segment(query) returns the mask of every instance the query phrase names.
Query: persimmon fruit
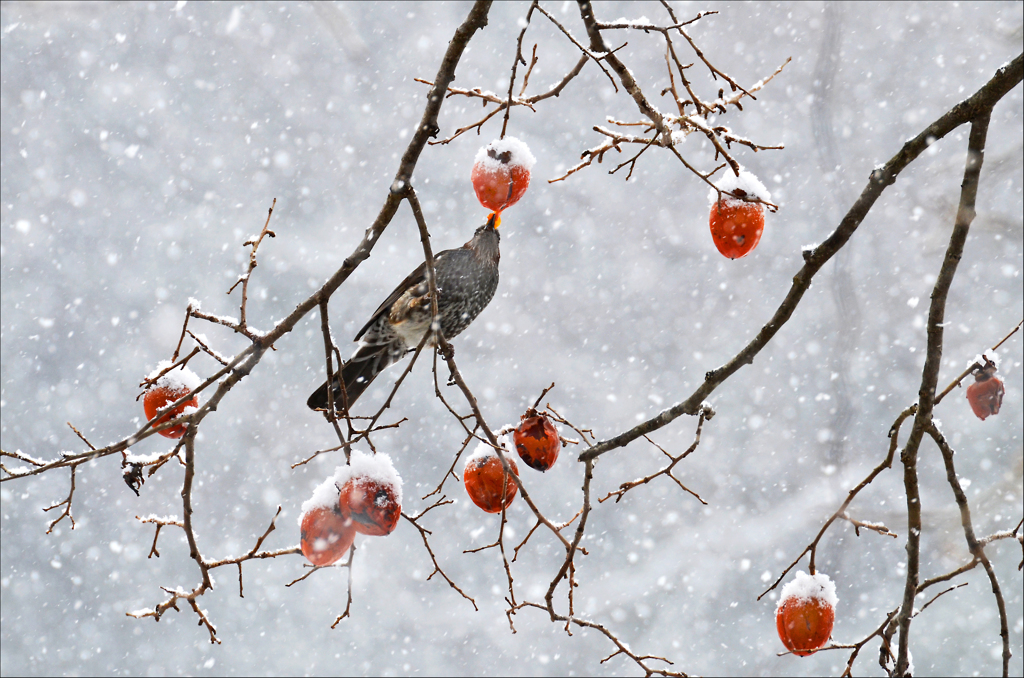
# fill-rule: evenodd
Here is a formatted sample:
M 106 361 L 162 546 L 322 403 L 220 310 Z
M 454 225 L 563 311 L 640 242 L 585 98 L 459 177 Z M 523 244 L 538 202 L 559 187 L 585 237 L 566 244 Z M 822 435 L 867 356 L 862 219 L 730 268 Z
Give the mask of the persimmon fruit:
M 354 542 L 357 531 L 354 521 L 347 519 L 335 507 L 325 506 L 318 506 L 307 511 L 302 517 L 300 528 L 301 536 L 301 549 L 304 556 L 315 566 L 321 567 L 333 564 L 345 555 Z
M 979 419 L 984 420 L 989 416 L 999 413 L 1005 389 L 1002 381 L 995 375 L 996 367 L 995 363 L 988 362 L 985 367 L 975 370 L 974 374 L 976 381 L 968 387 L 966 397 L 974 413 Z
M 501 461 L 493 449 L 488 448 L 486 452 L 475 454 L 468 459 L 464 468 L 463 479 L 467 492 L 474 503 L 485 512 L 497 513 L 510 506 L 519 489 L 510 475 L 506 475 Z M 506 457 L 512 472 L 518 476 L 518 468 L 513 459 Z
M 797 572 L 795 581 L 789 583 L 783 588 L 776 612 L 777 629 L 780 639 L 786 648 L 798 656 L 809 656 L 825 645 L 831 636 L 835 615 L 835 606 L 839 600 L 835 594 L 835 584 L 824 574 L 809 575 L 803 572 Z
M 723 195 L 722 200 L 712 202 L 709 223 L 713 240 L 720 253 L 731 259 L 742 258 L 751 252 L 759 243 L 764 227 L 764 213 L 761 203 L 749 202 Z M 735 193 L 746 195 L 742 189 L 736 189 Z
M 519 427 L 515 429 L 513 440 L 517 451 L 520 457 L 527 465 L 536 470 L 544 472 L 550 469 L 556 463 L 561 446 L 561 442 L 555 427 L 546 415 L 537 413 L 531 409 L 523 417 Z
M 159 382 L 146 392 L 143 402 L 145 414 L 148 420 L 152 420 L 158 411 L 174 402 L 188 393 L 189 389 L 183 385 L 178 386 L 170 385 L 163 385 Z M 160 417 L 153 425 L 155 427 L 180 415 L 186 407 L 198 408 L 198 396 L 194 396 L 169 412 Z M 187 432 L 187 424 L 180 424 L 159 431 L 160 435 L 173 439 L 179 439 Z
M 348 479 L 340 488 L 339 501 L 339 509 L 342 516 L 351 521 L 356 531 L 369 536 L 386 536 L 394 530 L 401 516 L 401 506 L 394 487 L 386 482 L 367 476 L 356 476 Z

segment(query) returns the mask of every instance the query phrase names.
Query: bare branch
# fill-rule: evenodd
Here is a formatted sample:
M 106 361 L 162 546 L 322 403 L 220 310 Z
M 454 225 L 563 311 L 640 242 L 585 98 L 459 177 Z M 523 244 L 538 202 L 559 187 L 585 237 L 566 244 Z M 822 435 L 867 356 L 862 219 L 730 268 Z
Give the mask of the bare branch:
M 701 504 L 708 505 L 699 495 L 688 488 L 677 478 L 672 473 L 673 468 L 696 449 L 700 442 L 701 433 L 704 422 L 711 419 L 714 415 L 713 409 L 705 404 L 700 411 L 694 441 L 688 449 L 676 456 L 670 454 L 645 435 L 645 439 L 660 450 L 672 463 L 652 474 L 638 480 L 622 483 L 619 490 L 611 492 L 599 501 L 599 504 L 614 496 L 616 504 L 630 490 L 638 486 L 646 484 L 658 477 L 664 475 L 672 479 L 680 488 L 694 496 Z
M 942 356 L 946 299 L 961 258 L 971 223 L 975 215 L 975 205 L 987 133 L 992 109 L 988 107 L 980 111 L 972 120 L 959 208 L 944 259 L 932 292 L 927 324 L 927 348 L 919 392 L 918 407 L 913 427 L 901 456 L 903 466 L 908 518 L 907 553 L 907 571 L 902 604 L 898 619 L 900 636 L 896 672 L 903 675 L 909 665 L 909 632 L 919 579 L 922 509 L 917 470 L 918 451 L 923 435 L 934 425 L 931 418 Z M 1008 668 L 1009 653 L 1004 635 L 1004 676 Z
M 903 145 L 902 149 L 886 163 L 874 171 L 860 196 L 831 235 L 815 248 L 805 252 L 804 264 L 794 277 L 793 285 L 773 316 L 749 343 L 724 365 L 707 373 L 704 381 L 691 396 L 625 432 L 600 442 L 580 454 L 580 460 L 593 459 L 611 450 L 623 447 L 643 435 L 659 429 L 684 414 L 695 415 L 701 405 L 722 383 L 743 366 L 751 364 L 756 356 L 788 321 L 817 273 L 850 239 L 885 188 L 895 182 L 897 176 L 936 140 L 973 119 L 980 111 L 989 110 L 1008 92 L 1019 83 L 1024 72 L 1024 56 L 1019 56 L 1000 70 L 973 95 L 958 104 Z
M 69 518 L 71 525 L 71 529 L 75 530 L 75 521 L 71 511 L 71 505 L 75 489 L 77 465 L 72 465 L 70 475 L 70 490 L 66 499 L 43 509 L 45 513 L 64 505 L 64 509 L 60 515 L 49 523 L 46 534 L 50 534 L 58 523 L 65 517 Z
M 1009 676 L 1009 661 L 1011 657 L 1009 642 L 1008 622 L 1005 601 L 996 573 L 985 551 L 984 545 L 977 539 L 972 522 L 969 504 L 956 472 L 954 461 L 954 452 L 933 422 L 928 422 L 927 431 L 941 451 L 946 471 L 947 481 L 952 490 L 961 515 L 961 520 L 967 546 L 975 560 L 982 564 L 990 581 L 992 591 L 996 601 L 1000 620 L 1000 635 L 1002 642 L 1003 676 Z M 901 640 L 901 661 L 903 656 Z M 901 638 L 904 632 L 901 625 Z M 898 660 L 897 667 L 901 664 Z
M 603 47 L 595 48 L 595 51 L 607 53 L 602 56 L 598 56 L 584 46 L 563 26 L 549 13 L 543 7 L 537 6 L 537 10 L 546 16 L 585 56 L 594 61 L 606 76 L 616 92 L 618 91 L 617 84 L 601 61 L 607 57 L 609 50 Z
M 820 529 L 814 539 L 780 575 L 772 585 L 758 596 L 759 600 L 776 588 L 785 576 L 797 565 L 804 555 L 810 552 L 811 556 L 809 570 L 813 575 L 815 571 L 814 558 L 817 546 L 831 524 L 837 519 L 844 516 L 846 510 L 856 496 L 884 470 L 891 468 L 898 445 L 898 439 L 899 431 L 904 421 L 915 413 L 917 409 L 915 404 L 902 411 L 889 430 L 888 436 L 890 440 L 888 453 L 884 460 L 863 480 L 849 492 L 844 502 Z
M 525 18 L 525 23 L 519 35 L 516 46 L 516 52 L 511 71 L 508 93 L 505 104 L 505 113 L 500 136 L 499 138 L 503 139 L 506 133 L 512 106 L 513 93 L 517 69 L 519 63 L 527 65 L 522 53 L 522 43 L 529 26 L 533 11 L 539 7 L 538 0 L 532 0 Z M 532 70 L 533 64 L 536 63 L 536 46 L 532 62 L 528 68 Z M 526 84 L 524 79 L 523 89 L 525 89 Z
M 348 571 L 347 594 L 346 606 L 344 610 L 334 621 L 330 627 L 334 630 L 341 621 L 351 616 L 351 608 L 353 600 L 352 589 L 352 566 L 355 550 L 354 544 L 350 550 L 348 563 L 342 567 L 347 567 Z
M 433 533 L 424 527 L 418 522 L 428 511 L 439 506 L 454 503 L 442 495 L 439 499 L 415 516 L 411 516 L 403 512 L 402 516 L 407 520 L 416 528 L 433 563 L 434 567 L 433 571 L 427 576 L 426 581 L 428 581 L 436 574 L 440 574 L 443 579 L 448 583 L 450 587 L 456 591 L 472 604 L 475 612 L 479 610 L 474 599 L 468 595 L 458 586 L 454 582 L 442 569 L 429 543 L 428 536 Z
M 275 233 L 269 229 L 269 224 L 276 202 L 275 197 L 268 211 L 267 219 L 260 233 L 244 242 L 243 246 L 251 246 L 247 271 L 239 277 L 227 292 L 229 295 L 240 283 L 242 287 L 242 298 L 240 306 L 240 325 L 244 330 L 247 326 L 247 311 L 248 285 L 253 271 L 257 265 L 256 253 L 265 236 L 276 237 Z

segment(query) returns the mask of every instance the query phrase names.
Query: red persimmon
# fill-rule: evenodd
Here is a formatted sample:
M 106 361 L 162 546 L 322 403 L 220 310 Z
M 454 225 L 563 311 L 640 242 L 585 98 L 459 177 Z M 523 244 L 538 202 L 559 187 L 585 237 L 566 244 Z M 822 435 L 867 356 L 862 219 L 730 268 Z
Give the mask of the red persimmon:
M 556 463 L 561 446 L 561 442 L 554 426 L 546 415 L 537 413 L 531 409 L 524 416 L 520 425 L 515 431 L 513 438 L 517 452 L 523 461 L 533 469 L 544 472 L 550 469 Z
M 490 513 L 498 513 L 511 504 L 519 489 L 511 476 L 506 474 L 501 461 L 493 449 L 482 443 L 477 452 L 466 461 L 463 478 L 466 489 L 473 502 L 484 511 Z M 506 457 L 512 472 L 518 476 L 518 468 L 513 459 Z
M 342 516 L 351 520 L 357 532 L 372 536 L 386 536 L 394 530 L 401 516 L 401 505 L 393 485 L 368 476 L 350 477 L 341 487 L 339 498 L 339 508 Z
M 747 202 L 723 195 L 723 199 L 712 203 L 709 222 L 713 240 L 720 253 L 731 259 L 737 259 L 745 256 L 755 248 L 759 242 L 764 228 L 764 217 L 762 205 L 758 203 Z M 739 188 L 734 192 L 743 193 Z
M 344 556 L 353 544 L 357 532 L 354 522 L 345 518 L 339 511 L 332 507 L 318 506 L 304 513 L 301 520 L 301 549 L 304 556 L 315 566 L 324 566 L 332 564 Z
M 190 389 L 182 385 L 169 385 L 161 384 L 162 378 L 156 385 L 146 392 L 143 402 L 147 419 L 152 420 L 158 411 L 174 402 L 189 393 Z M 152 424 L 156 427 L 180 415 L 186 407 L 198 408 L 198 398 L 194 396 L 169 412 L 165 414 Z M 159 431 L 160 434 L 168 438 L 177 439 L 182 437 L 187 432 L 187 425 L 180 424 Z
M 831 636 L 835 615 L 835 606 L 838 600 L 835 594 L 835 584 L 824 574 L 808 575 L 803 572 L 798 572 L 795 581 L 789 583 L 783 589 L 776 612 L 777 631 L 781 640 L 787 649 L 799 656 L 809 656 L 825 645 Z
M 519 201 L 527 189 L 530 181 L 530 171 L 535 161 L 526 144 L 513 137 L 506 137 L 502 139 L 493 141 L 478 152 L 471 173 L 471 178 L 477 198 L 484 207 L 498 213 Z
M 966 396 L 974 413 L 979 419 L 984 420 L 989 416 L 999 413 L 1005 389 L 1001 380 L 995 376 L 996 368 L 994 363 L 988 362 L 985 367 L 978 369 L 974 372 L 976 381 L 968 387 Z

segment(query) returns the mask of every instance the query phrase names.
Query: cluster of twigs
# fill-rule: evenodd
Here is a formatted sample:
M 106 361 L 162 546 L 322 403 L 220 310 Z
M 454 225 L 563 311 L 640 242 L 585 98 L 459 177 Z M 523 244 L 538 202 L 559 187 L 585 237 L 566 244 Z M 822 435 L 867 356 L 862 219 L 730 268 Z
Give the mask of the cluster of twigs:
M 1009 538 L 1022 542 L 1022 526 L 976 537 L 966 496 L 956 476 L 953 451 L 933 420 L 933 408 L 971 372 L 967 370 L 936 396 L 946 298 L 971 223 L 988 121 L 994 105 L 1022 80 L 1022 57 L 1001 68 L 979 91 L 956 106 L 908 142 L 890 161 L 873 172 L 859 199 L 824 243 L 804 252 L 804 263 L 774 315 L 729 362 L 712 371 L 689 397 L 627 431 L 599 442 L 591 430 L 572 424 L 548 403 L 544 413 L 578 437 L 563 444 L 582 443 L 583 474 L 578 511 L 563 520 L 552 520 L 539 509 L 522 479 L 512 472 L 506 450 L 487 421 L 455 361 L 454 349 L 439 332 L 427 333 L 376 414 L 355 418 L 329 398 L 326 414 L 340 444 L 314 453 L 293 465 L 300 466 L 322 454 L 343 451 L 348 459 L 353 445 L 364 441 L 375 452 L 371 434 L 404 422 L 379 423 L 400 386 L 425 348 L 432 350 L 435 394 L 464 430 L 463 444 L 436 488 L 422 499 L 437 498 L 418 514 L 402 513 L 417 531 L 434 566 L 427 580 L 437 575 L 477 609 L 477 601 L 445 573 L 430 542 L 426 518 L 451 502 L 443 492 L 463 451 L 476 440 L 492 446 L 536 522 L 509 557 L 505 542 L 506 515 L 503 510 L 495 542 L 469 552 L 499 549 L 507 579 L 506 616 L 514 633 L 514 616 L 524 609 L 539 609 L 571 635 L 573 626 L 600 632 L 614 648 L 602 662 L 622 654 L 648 675 L 681 675 L 667 658 L 636 653 L 613 629 L 577 614 L 574 599 L 578 586 L 577 557 L 588 553 L 581 545 L 593 509 L 592 488 L 596 459 L 643 436 L 669 459 L 665 466 L 653 473 L 621 484 L 597 504 L 666 477 L 703 504 L 704 500 L 672 473 L 698 447 L 704 423 L 715 415 L 706 398 L 758 354 L 790 318 L 817 273 L 848 242 L 882 192 L 927 147 L 961 125 L 970 123 L 969 160 L 953 235 L 933 291 L 928 323 L 928 347 L 919 400 L 905 409 L 893 422 L 887 457 L 853 489 L 815 537 L 763 596 L 809 553 L 811 572 L 822 536 L 839 519 L 880 535 L 899 538 L 886 526 L 854 518 L 848 512 L 858 493 L 895 462 L 900 427 L 913 416 L 912 430 L 900 453 L 907 496 L 909 563 L 904 598 L 865 639 L 852 644 L 834 643 L 824 649 L 851 649 L 846 674 L 861 650 L 872 638 L 880 638 L 883 669 L 895 676 L 908 670 L 910 621 L 939 597 L 963 584 L 944 589 L 915 612 L 913 602 L 922 592 L 981 565 L 987 572 L 1000 613 L 1004 676 L 1010 657 L 1005 603 L 985 547 Z M 254 330 L 247 318 L 248 283 L 257 264 L 256 252 L 269 230 L 271 207 L 261 233 L 244 243 L 251 248 L 247 269 L 229 291 L 242 287 L 239 319 L 209 315 L 190 302 L 169 370 L 180 367 L 202 352 L 219 365 L 197 388 L 166 407 L 130 437 L 98 449 L 73 427 L 89 450 L 47 461 L 4 449 L 2 456 L 28 464 L 20 469 L 2 466 L 4 483 L 67 467 L 71 473 L 68 498 L 43 510 L 63 510 L 48 526 L 48 533 L 66 516 L 74 527 L 71 509 L 78 466 L 92 460 L 121 453 L 126 482 L 135 491 L 172 458 L 183 467 L 182 516 L 138 518 L 143 523 L 156 525 L 149 557 L 158 556 L 157 541 L 165 526 L 184 530 L 201 581 L 190 589 L 161 587 L 169 597 L 152 608 L 128 613 L 132 617 L 160 617 L 186 600 L 214 643 L 220 643 L 215 626 L 197 601 L 214 586 L 210 570 L 231 565 L 238 567 L 240 597 L 242 593 L 242 563 L 300 553 L 299 546 L 261 551 L 282 509 L 247 553 L 217 560 L 202 555 L 192 524 L 197 429 L 218 404 L 305 315 L 320 309 L 327 377 L 333 379 L 343 359 L 329 332 L 328 301 L 368 255 L 404 200 L 408 202 L 420 232 L 433 310 L 437 315 L 437 295 L 428 227 L 412 182 L 413 169 L 429 138 L 438 132 L 437 117 L 446 94 L 477 98 L 497 106 L 482 119 L 435 143 L 446 144 L 504 111 L 503 136 L 513 106 L 529 106 L 558 95 L 592 60 L 612 83 L 629 94 L 645 119 L 638 122 L 609 121 L 619 127 L 641 127 L 640 136 L 594 127 L 607 140 L 583 153 L 584 161 L 554 181 L 561 180 L 626 143 L 642 145 L 640 152 L 611 171 L 629 166 L 631 174 L 640 155 L 653 145 L 668 149 L 705 182 L 726 164 L 736 173 L 740 167 L 731 154 L 733 143 L 756 150 L 778 147 L 758 145 L 717 124 L 715 118 L 741 106 L 783 69 L 746 88 L 713 65 L 685 29 L 707 13 L 681 23 L 666 2 L 669 24 L 598 22 L 588 1 L 578 5 L 590 46 L 584 45 L 537 2 L 531 2 L 518 42 L 508 93 L 504 98 L 481 90 L 450 88 L 456 66 L 473 35 L 486 24 L 490 3 L 477 1 L 449 44 L 431 87 L 421 122 L 404 155 L 380 213 L 341 268 L 324 285 L 269 331 Z M 921 510 L 916 466 L 920 443 L 927 434 L 942 454 L 950 486 L 961 515 L 971 560 L 952 571 L 919 582 Z M 678 115 L 658 112 L 616 52 L 605 44 L 604 31 L 632 30 L 662 35 L 669 78 L 661 96 L 671 94 Z M 540 95 L 524 96 L 537 59 L 536 45 L 528 64 L 522 54 L 523 39 L 534 11 L 545 15 L 582 53 L 578 62 L 560 82 Z M 552 574 L 542 601 L 518 598 L 512 569 L 519 553 L 539 530 L 564 548 L 564 557 Z M 187 327 L 191 317 L 223 326 L 249 339 L 249 345 L 232 358 L 223 357 Z M 676 48 L 681 37 L 714 79 L 722 78 L 731 90 L 711 99 L 699 97 Z M 693 444 L 677 455 L 663 449 L 647 436 L 685 414 L 698 417 Z M 677 149 L 682 139 L 695 131 L 710 141 L 724 164 L 706 173 L 693 168 Z M 130 448 L 161 430 L 186 423 L 185 435 L 170 451 L 144 458 L 128 454 Z M 213 392 L 195 411 L 158 425 L 159 418 L 197 394 Z M 455 385 L 466 401 L 462 406 L 447 401 L 440 388 L 438 355 L 447 365 L 449 385 Z M 333 626 L 351 614 L 354 546 L 340 567 L 349 569 L 348 602 Z M 518 65 L 527 66 L 518 95 L 513 96 Z M 196 345 L 184 358 L 178 358 L 187 333 Z M 296 584 L 322 568 L 314 567 L 287 586 Z M 533 405 L 538 408 L 551 387 Z M 150 386 L 162 373 L 143 382 Z
M 202 582 L 188 592 L 180 587 L 173 589 L 161 587 L 169 595 L 168 599 L 151 608 L 128 612 L 127 616 L 138 618 L 152 617 L 157 622 L 170 608 L 180 612 L 177 601 L 186 600 L 197 615 L 201 623 L 208 631 L 211 643 L 221 643 L 214 625 L 205 611 L 199 607 L 197 599 L 213 587 L 210 570 L 229 565 L 237 565 L 238 573 L 239 596 L 244 598 L 242 563 L 251 560 L 271 558 L 300 553 L 298 546 L 273 550 L 260 551 L 263 542 L 276 528 L 276 520 L 283 509 L 279 506 L 266 531 L 259 537 L 251 550 L 242 555 L 213 560 L 205 558 L 199 553 L 190 520 L 191 512 L 190 502 L 186 502 L 186 520 L 181 520 L 173 516 L 163 517 L 151 516 L 137 519 L 142 523 L 154 524 L 156 528 L 152 545 L 148 557 L 160 556 L 157 545 L 161 529 L 168 526 L 180 527 L 185 531 L 189 541 L 192 558 L 200 568 Z M 187 476 L 186 487 L 190 495 L 191 487 L 190 480 Z
M 582 152 L 580 162 L 549 183 L 561 181 L 597 161 L 600 165 L 609 151 L 621 153 L 624 145 L 641 145 L 638 152 L 609 171 L 611 175 L 628 166 L 626 180 L 630 179 L 641 155 L 653 146 L 668 149 L 688 170 L 713 187 L 710 177 L 727 165 L 738 176 L 741 166 L 731 153 L 733 144 L 747 147 L 753 151 L 784 148 L 780 145 L 763 145 L 737 134 L 718 119 L 733 110 L 742 112 L 744 97 L 756 100 L 755 94 L 783 70 L 789 59 L 768 76 L 747 87 L 714 65 L 687 32 L 686 27 L 717 11 L 701 12 L 688 21 L 680 21 L 672 7 L 665 0 L 661 2 L 669 21 L 665 26 L 645 21 L 612 23 L 597 21 L 590 2 L 580 2 L 580 15 L 589 39 L 589 48 L 535 0 L 530 5 L 517 42 L 508 93 L 504 96 L 477 88 L 448 87 L 448 95 L 480 99 L 483 105 L 496 104 L 480 120 L 459 128 L 450 136 L 432 143 L 447 144 L 470 130 L 481 132 L 483 125 L 500 113 L 505 113 L 500 137 L 505 136 L 511 108 L 523 105 L 536 113 L 536 103 L 558 95 L 589 61 L 595 63 L 618 93 L 620 85 L 631 96 L 644 119 L 639 121 L 619 121 L 609 117 L 607 122 L 620 128 L 638 128 L 639 134 L 632 134 L 595 124 L 593 130 L 606 138 L 599 144 Z M 662 97 L 670 93 L 678 115 L 661 112 L 651 101 L 617 54 L 628 42 L 613 49 L 605 41 L 603 31 L 626 30 L 660 34 L 664 40 L 668 83 L 661 91 Z M 523 58 L 523 41 L 534 12 L 542 14 L 582 53 L 574 67 L 558 82 L 543 93 L 525 97 L 530 75 L 538 62 L 536 43 L 529 63 Z M 721 79 L 731 89 L 728 95 L 722 87 L 713 98 L 702 98 L 687 72 L 695 63 L 684 64 L 678 54 L 674 38 L 684 40 L 707 71 L 712 82 Z M 722 159 L 724 163 L 703 172 L 690 163 L 679 150 L 693 132 L 707 139 L 715 150 L 714 161 Z M 513 96 L 517 68 L 521 64 L 528 67 L 518 94 Z M 778 206 L 759 198 L 737 195 L 733 197 L 764 204 L 774 212 Z M 416 79 L 420 83 L 432 85 L 428 80 Z
M 565 521 L 557 522 L 545 516 L 531 496 L 521 477 L 512 470 L 507 454 L 509 450 L 500 443 L 497 436 L 509 432 L 505 429 L 495 433 L 485 420 L 479 408 L 477 400 L 456 366 L 453 351 L 443 337 L 439 337 L 439 351 L 448 366 L 451 382 L 458 386 L 470 407 L 475 426 L 471 431 L 466 422 L 467 417 L 456 415 L 470 439 L 475 438 L 490 445 L 500 459 L 507 477 L 511 478 L 536 521 L 525 537 L 513 550 L 513 558 L 509 560 L 505 542 L 506 510 L 502 509 L 497 538 L 493 543 L 465 551 L 475 553 L 495 548 L 499 549 L 507 580 L 506 614 L 511 631 L 515 633 L 514 616 L 522 609 L 537 609 L 546 612 L 552 622 L 561 623 L 568 634 L 572 635 L 572 626 L 598 631 L 614 645 L 615 649 L 602 663 L 621 654 L 632 660 L 648 675 L 684 675 L 649 663 L 658 661 L 671 665 L 671 661 L 660 656 L 636 654 L 614 631 L 603 624 L 579 616 L 575 609 L 575 590 L 581 585 L 576 576 L 576 556 L 588 554 L 581 542 L 585 534 L 588 518 L 594 507 L 591 497 L 592 482 L 594 477 L 594 460 L 584 461 L 584 475 L 581 491 L 581 508 Z M 512 567 L 520 551 L 542 525 L 565 550 L 564 558 L 548 584 L 543 601 L 517 600 Z M 597 440 L 590 430 L 577 427 L 558 413 L 551 405 L 547 403 L 544 414 L 574 432 L 584 444 L 592 445 Z M 564 604 L 556 602 L 556 592 L 564 581 L 566 585 Z M 696 442 L 681 457 L 693 451 L 699 442 L 699 429 L 707 415 L 702 411 Z M 574 523 L 577 528 L 570 538 L 562 532 Z M 642 479 L 631 484 L 624 492 L 646 482 Z M 533 410 L 540 404 L 549 387 L 538 398 Z M 449 471 L 435 492 L 440 490 L 451 471 Z M 671 476 L 671 465 L 664 473 Z M 563 439 L 567 444 L 578 441 Z M 484 434 L 482 438 L 477 432 L 477 428 Z

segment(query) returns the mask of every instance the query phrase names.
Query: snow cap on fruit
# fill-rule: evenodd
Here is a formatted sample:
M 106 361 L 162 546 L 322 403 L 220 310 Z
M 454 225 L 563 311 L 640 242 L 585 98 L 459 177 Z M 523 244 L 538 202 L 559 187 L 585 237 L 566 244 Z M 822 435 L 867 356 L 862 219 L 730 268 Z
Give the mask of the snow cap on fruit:
M 968 367 L 975 365 L 979 365 L 985 368 L 993 366 L 997 372 L 1000 366 L 1000 357 L 996 351 L 989 349 L 982 354 L 976 355 L 973 360 L 968 363 Z
M 834 609 L 838 603 L 835 584 L 828 576 L 822 573 L 810 575 L 802 571 L 797 571 L 794 580 L 784 585 L 779 598 L 777 609 L 781 609 L 784 603 L 791 598 L 808 600 L 813 599 L 819 599 L 830 605 Z
M 305 515 L 311 511 L 320 508 L 324 509 L 333 507 L 337 503 L 339 492 L 333 473 L 314 489 L 312 496 L 302 503 L 298 521 L 300 528 Z
M 494 457 L 498 457 L 495 450 L 488 442 L 480 442 L 471 454 L 466 457 L 464 468 L 468 467 L 471 463 L 483 458 Z M 499 436 L 497 440 L 507 458 L 512 459 L 512 444 L 508 434 Z
M 724 176 L 714 183 L 715 187 L 722 192 L 721 198 L 725 206 L 730 206 L 734 204 L 748 202 L 735 197 L 731 194 L 741 195 L 740 191 L 749 198 L 755 198 L 767 202 L 771 202 L 771 194 L 755 175 L 741 168 L 738 177 L 728 167 L 724 172 Z M 719 192 L 710 188 L 708 196 L 709 204 L 715 205 L 719 198 Z
M 482 169 L 493 172 L 499 171 L 503 168 L 521 167 L 527 171 L 532 170 L 536 160 L 526 143 L 512 136 L 506 136 L 502 139 L 496 139 L 479 149 L 474 159 L 474 164 L 480 164 Z
M 369 477 L 381 484 L 391 488 L 398 504 L 402 504 L 402 480 L 394 466 L 389 455 L 383 453 L 369 454 L 353 449 L 349 464 L 338 466 L 333 474 L 316 487 L 311 497 L 302 504 L 299 520 L 301 525 L 302 515 L 316 508 L 336 508 L 339 498 L 340 488 L 352 477 Z
M 183 394 L 187 391 L 191 391 L 201 386 L 202 380 L 186 366 L 172 369 L 162 376 L 153 384 L 152 388 L 166 388 L 172 392 L 179 392 Z M 162 371 L 174 364 L 170 361 L 165 360 L 159 362 L 156 367 L 146 378 L 148 380 L 153 379 Z
M 366 477 L 375 480 L 378 484 L 391 487 L 397 504 L 402 505 L 402 479 L 395 468 L 389 455 L 383 453 L 367 454 L 353 449 L 349 465 L 338 466 L 334 478 L 339 488 L 351 478 Z M 336 503 L 338 498 L 336 494 L 332 500 Z

